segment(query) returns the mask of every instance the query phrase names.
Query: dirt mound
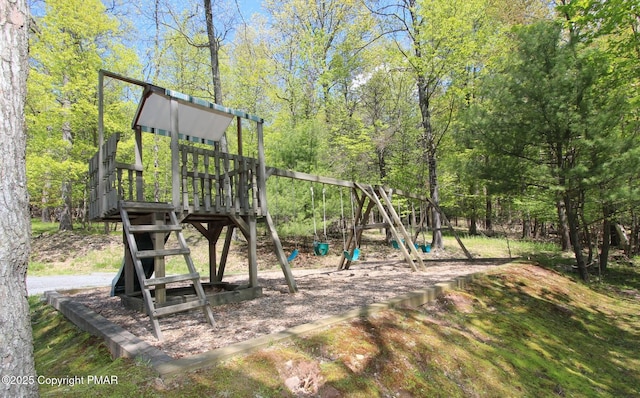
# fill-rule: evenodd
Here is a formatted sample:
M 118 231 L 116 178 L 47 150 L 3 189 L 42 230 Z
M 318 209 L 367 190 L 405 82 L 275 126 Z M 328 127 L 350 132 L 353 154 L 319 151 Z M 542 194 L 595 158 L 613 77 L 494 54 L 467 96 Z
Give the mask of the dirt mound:
M 72 231 L 57 231 L 52 233 L 44 233 L 34 237 L 31 240 L 31 261 L 45 263 L 64 262 L 72 258 L 83 256 L 92 251 L 99 251 L 111 246 L 121 244 L 122 238 L 118 236 L 103 234 L 92 234 L 80 233 Z

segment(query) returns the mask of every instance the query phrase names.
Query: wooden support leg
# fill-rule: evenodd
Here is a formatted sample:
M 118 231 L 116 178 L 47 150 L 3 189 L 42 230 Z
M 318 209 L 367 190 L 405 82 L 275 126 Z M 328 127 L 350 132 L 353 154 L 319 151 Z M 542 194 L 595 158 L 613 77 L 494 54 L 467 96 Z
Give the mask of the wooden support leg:
M 156 278 L 160 278 L 165 277 L 165 257 L 156 257 L 154 261 L 155 261 L 155 269 L 154 270 Z M 156 304 L 164 304 L 166 301 L 166 284 L 158 284 L 155 288 L 155 298 Z M 163 250 L 164 248 L 165 237 L 164 233 L 153 233 L 152 236 L 153 240 L 154 250 Z M 157 218 L 154 213 L 153 221 L 155 225 L 164 225 L 165 223 L 163 218 Z
M 271 215 L 267 212 L 265 219 L 266 219 L 267 227 L 273 243 L 275 247 L 275 252 L 288 285 L 290 294 L 297 292 L 297 288 L 295 280 L 285 254 Z
M 124 239 L 124 266 L 125 288 L 125 295 L 132 295 L 135 291 L 135 278 L 136 278 L 133 260 L 132 258 L 130 248 L 125 234 L 123 231 Z
M 211 222 L 207 223 L 207 227 L 198 222 L 192 222 L 191 224 L 208 240 L 209 262 L 209 274 L 211 282 L 219 280 L 216 270 L 217 264 L 217 252 L 216 248 L 217 242 L 225 226 L 220 224 Z
M 249 236 L 247 237 L 248 243 L 248 251 L 249 273 L 249 283 L 250 287 L 258 287 L 257 266 L 257 220 L 255 216 L 251 216 L 246 219 L 249 229 Z
M 233 235 L 234 230 L 236 225 L 228 225 L 226 235 L 218 270 L 216 274 L 216 281 L 221 282 L 223 278 L 227 260 Z

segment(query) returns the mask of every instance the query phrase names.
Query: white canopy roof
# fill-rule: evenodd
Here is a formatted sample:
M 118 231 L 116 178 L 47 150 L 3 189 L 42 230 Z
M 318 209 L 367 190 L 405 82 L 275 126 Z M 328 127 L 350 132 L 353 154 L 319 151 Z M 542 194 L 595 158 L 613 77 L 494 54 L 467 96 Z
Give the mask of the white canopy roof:
M 145 89 L 133 122 L 133 127 L 139 127 L 147 129 L 153 129 L 157 132 L 168 135 L 172 130 L 172 117 L 178 117 L 178 133 L 180 137 L 195 141 L 219 141 L 234 117 L 241 117 L 261 122 L 261 118 L 215 104 L 180 93 L 155 86 L 148 85 Z M 177 111 L 172 115 L 171 104 L 174 100 L 177 105 Z

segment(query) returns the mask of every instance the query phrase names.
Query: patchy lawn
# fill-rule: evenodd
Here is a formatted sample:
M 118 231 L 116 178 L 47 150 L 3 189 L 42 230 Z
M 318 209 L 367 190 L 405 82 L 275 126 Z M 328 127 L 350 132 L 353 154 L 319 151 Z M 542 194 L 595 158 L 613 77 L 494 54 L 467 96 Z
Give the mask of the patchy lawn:
M 31 303 L 37 371 L 41 375 L 51 378 L 97 375 L 117 376 L 118 384 L 41 385 L 41 396 L 68 396 L 269 397 L 310 396 L 333 397 L 407 397 L 416 396 L 451 397 L 558 396 L 601 397 L 640 396 L 640 303 L 638 270 L 631 267 L 613 267 L 605 284 L 587 286 L 568 276 L 529 263 L 478 278 L 464 291 L 449 292 L 434 304 L 414 310 L 385 311 L 367 318 L 337 325 L 299 339 L 276 345 L 247 356 L 238 357 L 213 368 L 185 374 L 170 380 L 159 380 L 145 363 L 126 360 L 112 361 L 103 343 L 78 330 L 53 310 L 32 297 Z

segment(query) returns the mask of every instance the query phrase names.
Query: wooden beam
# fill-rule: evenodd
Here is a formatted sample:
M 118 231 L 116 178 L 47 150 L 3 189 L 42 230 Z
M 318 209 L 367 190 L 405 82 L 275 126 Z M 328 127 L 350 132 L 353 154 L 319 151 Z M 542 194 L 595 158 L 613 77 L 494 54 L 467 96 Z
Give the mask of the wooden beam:
M 243 146 L 242 125 L 242 118 L 238 115 L 236 119 L 237 121 L 237 132 L 238 154 L 239 156 L 243 156 Z
M 299 172 L 271 167 L 269 167 L 267 173 L 266 172 L 267 177 L 272 176 L 276 176 L 290 178 L 305 181 L 315 182 L 329 185 L 340 186 L 350 188 L 356 188 L 356 183 L 349 181 L 328 177 Z
M 189 222 L 208 240 L 209 262 L 209 271 L 210 281 L 213 281 L 217 279 L 217 274 L 216 270 L 217 264 L 216 262 L 217 258 L 216 245 L 224 227 L 225 226 L 215 222 L 208 222 L 206 227 L 200 222 Z
M 142 172 L 143 170 L 143 162 L 142 133 L 140 127 L 135 128 L 135 146 L 134 150 L 135 154 L 136 182 L 136 201 L 144 202 L 144 194 L 143 190 L 144 188 Z
M 178 113 L 179 105 L 177 100 L 172 98 L 170 101 L 170 114 L 172 130 L 171 133 L 171 142 L 170 146 L 171 150 L 172 184 L 172 203 L 175 209 L 181 212 L 184 210 L 180 207 L 181 199 L 181 179 L 179 141 L 179 126 Z
M 257 266 L 257 220 L 255 216 L 246 217 L 246 222 L 249 227 L 249 235 L 247 236 L 248 246 L 249 279 L 249 287 L 258 287 Z
M 125 232 L 123 230 L 124 254 L 124 266 L 125 290 L 125 295 L 132 295 L 135 291 L 135 281 L 136 275 L 132 256 L 127 237 Z
M 290 293 L 295 293 L 298 291 L 295 280 L 285 254 L 280 240 L 275 227 L 275 224 L 269 212 L 268 211 L 265 217 L 268 230 L 275 247 L 275 252 L 288 285 Z
M 234 230 L 235 226 L 232 224 L 227 226 L 227 230 L 220 261 L 217 273 L 215 273 L 216 277 L 216 281 L 221 282 L 223 278 L 227 261 Z
M 261 216 L 262 215 L 266 214 L 268 210 L 266 190 L 266 178 L 267 180 L 266 162 L 264 146 L 263 127 L 263 123 L 258 121 L 257 126 L 258 156 L 258 176 L 257 180 L 259 196 L 260 208 L 262 212 Z
M 249 230 L 249 226 L 241 217 L 234 215 L 229 214 L 229 217 L 240 230 L 244 236 L 245 236 L 248 240 L 250 231 Z
M 165 271 L 165 257 L 156 257 L 154 260 L 154 272 L 156 278 L 162 278 L 166 276 Z M 155 298 L 156 304 L 164 304 L 166 301 L 166 284 L 158 284 L 155 288 Z M 154 250 L 163 250 L 165 246 L 165 232 L 159 233 L 152 233 L 153 245 Z M 164 216 L 158 217 L 156 213 L 152 213 L 152 223 L 156 225 L 165 225 Z
M 104 178 L 105 174 L 103 162 L 104 162 L 104 152 L 103 148 L 104 142 L 104 87 L 103 89 L 104 81 L 104 74 L 102 69 L 99 74 L 98 93 L 98 173 L 98 201 L 99 207 L 97 215 L 102 218 L 107 207 L 107 200 L 106 195 L 104 195 L 106 188 Z
M 429 202 L 440 214 L 445 222 L 445 223 L 453 234 L 457 242 L 462 249 L 466 256 L 469 260 L 473 260 L 474 258 L 464 245 L 459 236 L 453 227 L 449 220 L 439 206 L 438 206 L 430 200 L 429 201 Z
M 389 227 L 390 226 L 386 223 L 375 223 L 373 224 L 367 224 L 359 226 L 357 226 L 357 230 L 361 230 L 380 229 L 385 229 Z

